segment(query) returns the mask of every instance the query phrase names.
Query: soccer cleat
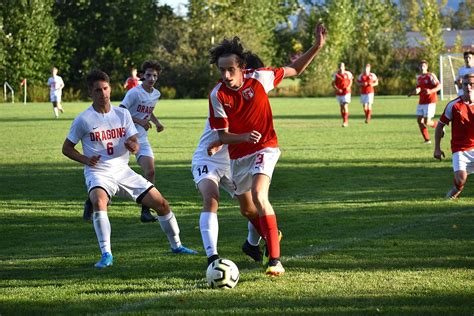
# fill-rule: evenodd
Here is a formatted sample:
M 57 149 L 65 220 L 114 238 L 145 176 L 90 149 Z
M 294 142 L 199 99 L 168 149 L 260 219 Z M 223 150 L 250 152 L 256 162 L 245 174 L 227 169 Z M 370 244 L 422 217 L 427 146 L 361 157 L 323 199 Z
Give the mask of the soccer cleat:
M 446 194 L 446 199 L 453 200 L 457 199 L 461 193 L 463 191 L 458 189 L 454 186 L 453 186 L 450 191 Z
M 268 265 L 267 269 L 266 270 L 266 274 L 270 276 L 279 276 L 286 272 L 285 271 L 285 270 L 280 261 L 281 260 L 276 259 L 272 259 Z
M 113 265 L 113 257 L 111 253 L 107 252 L 106 252 L 104 253 L 103 253 L 100 261 L 95 264 L 95 267 L 100 269 L 108 267 Z
M 158 220 L 157 216 L 154 216 L 151 212 L 150 208 L 149 208 L 142 206 L 142 209 L 140 218 L 141 222 L 145 223 L 150 222 L 154 222 Z
M 190 249 L 182 245 L 177 248 L 171 248 L 172 253 L 179 254 L 189 254 L 193 255 L 198 254 L 198 252 L 192 249 Z
M 218 259 L 219 259 L 219 255 L 215 254 L 216 255 L 211 255 L 211 256 L 207 258 L 208 266 L 213 262 Z
M 262 262 L 263 258 L 263 256 L 262 251 L 261 251 L 259 246 L 254 246 L 249 243 L 247 239 L 242 246 L 242 251 L 247 255 L 252 258 L 255 262 Z
M 262 264 L 263 266 L 267 266 L 269 263 L 269 253 L 266 243 L 264 249 L 263 253 L 263 257 Z M 281 241 L 281 240 L 283 236 L 281 231 L 279 229 L 278 234 L 279 241 Z
M 61 113 L 64 113 L 64 109 L 61 107 L 58 108 Z
M 424 144 L 431 144 L 431 140 L 428 140 L 424 141 L 423 145 Z
M 348 127 L 348 123 L 346 122 L 345 121 L 342 125 L 342 127 Z
M 92 216 L 93 212 L 93 207 L 92 203 L 90 199 L 87 199 L 84 204 L 83 219 L 85 221 L 91 221 Z

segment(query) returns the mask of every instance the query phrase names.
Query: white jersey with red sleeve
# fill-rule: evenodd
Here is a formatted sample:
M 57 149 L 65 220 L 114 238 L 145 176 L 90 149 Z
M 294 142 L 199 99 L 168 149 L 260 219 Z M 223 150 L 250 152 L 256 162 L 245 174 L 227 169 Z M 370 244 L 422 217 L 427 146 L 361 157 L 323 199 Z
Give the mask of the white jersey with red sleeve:
M 230 159 L 235 159 L 249 155 L 267 147 L 278 147 L 278 143 L 276 133 L 273 126 L 273 119 L 269 99 L 267 93 L 277 86 L 284 77 L 284 68 L 262 68 L 258 69 L 250 69 L 244 70 L 244 80 L 243 84 L 240 88 L 235 90 L 228 87 L 220 80 L 210 94 L 209 98 L 210 114 L 209 122 L 212 129 L 219 130 L 228 129 L 229 133 L 239 134 L 248 133 L 255 129 L 262 135 L 260 141 L 256 144 L 252 144 L 247 142 L 236 144 L 229 144 L 228 148 L 229 150 Z
M 432 89 L 436 87 L 440 84 L 438 79 L 435 74 L 429 72 L 425 74 L 421 74 L 417 76 L 417 88 L 420 88 L 421 90 L 419 94 L 419 104 L 432 104 L 437 102 L 437 92 L 428 94 L 426 92 L 427 89 Z
M 133 88 L 127 92 L 124 98 L 121 103 L 121 106 L 127 109 L 130 113 L 133 118 L 144 119 L 148 120 L 153 112 L 156 105 L 161 95 L 161 94 L 157 89 L 153 88 L 152 92 L 150 93 L 145 90 L 142 85 Z M 141 143 L 147 142 L 147 132 L 140 124 L 135 124 L 137 130 L 139 134 L 138 137 L 138 142 Z
M 373 73 L 369 73 L 368 75 L 365 73 L 363 73 L 358 76 L 357 82 L 361 85 L 361 89 L 360 94 L 365 94 L 374 93 L 374 87 L 368 84 L 370 84 L 375 83 L 377 80 L 377 76 Z
M 458 75 L 456 79 L 457 80 L 462 80 L 463 76 L 464 76 L 467 74 L 469 74 L 474 73 L 474 67 L 470 67 L 462 66 L 458 71 Z M 463 92 L 462 88 L 460 89 L 458 89 L 458 91 L 457 95 L 460 96 L 464 93 Z
M 129 137 L 138 134 L 129 112 L 125 109 L 119 107 L 111 106 L 111 110 L 107 113 L 99 113 L 91 106 L 76 117 L 71 126 L 67 139 L 76 144 L 81 141 L 83 149 L 83 154 L 88 157 L 95 156 L 100 156 L 99 162 L 96 166 L 92 167 L 85 165 L 85 173 L 92 172 L 103 172 L 110 173 L 128 164 L 130 154 L 124 144 Z
M 353 80 L 353 76 L 351 72 L 346 70 L 342 73 L 338 72 L 333 73 L 333 80 L 335 84 L 336 88 L 337 88 L 343 91 L 341 92 L 336 92 L 336 95 L 342 96 L 351 93 L 351 89 L 350 85 L 352 80 Z
M 474 149 L 474 104 L 469 104 L 463 101 L 461 97 L 458 97 L 448 103 L 443 113 L 440 118 L 441 122 L 447 125 L 451 122 L 452 123 L 451 130 L 452 135 L 451 142 L 451 149 L 453 153 L 460 151 L 466 151 Z

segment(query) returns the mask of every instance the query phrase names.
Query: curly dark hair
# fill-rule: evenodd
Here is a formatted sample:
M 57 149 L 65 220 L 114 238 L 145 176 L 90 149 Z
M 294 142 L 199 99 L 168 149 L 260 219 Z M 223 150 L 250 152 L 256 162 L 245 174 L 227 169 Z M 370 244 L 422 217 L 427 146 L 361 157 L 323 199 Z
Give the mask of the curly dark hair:
M 141 69 L 143 73 L 148 69 L 150 68 L 155 70 L 159 73 L 157 74 L 161 73 L 162 68 L 159 62 L 154 60 L 148 60 L 142 63 L 144 64 L 141 65 Z
M 210 64 L 217 64 L 219 57 L 226 57 L 233 54 L 237 56 L 237 62 L 240 68 L 245 65 L 246 54 L 242 45 L 239 37 L 235 36 L 232 40 L 226 39 L 226 38 L 218 45 L 214 47 L 209 50 L 209 56 Z
M 108 75 L 104 72 L 98 69 L 93 69 L 95 70 L 92 70 L 87 74 L 86 79 L 87 85 L 89 89 L 92 89 L 93 86 L 96 81 L 104 81 L 108 83 L 110 83 L 110 79 Z
M 246 68 L 252 69 L 256 69 L 265 67 L 263 62 L 258 55 L 250 51 L 249 50 L 246 54 L 245 52 L 245 62 Z

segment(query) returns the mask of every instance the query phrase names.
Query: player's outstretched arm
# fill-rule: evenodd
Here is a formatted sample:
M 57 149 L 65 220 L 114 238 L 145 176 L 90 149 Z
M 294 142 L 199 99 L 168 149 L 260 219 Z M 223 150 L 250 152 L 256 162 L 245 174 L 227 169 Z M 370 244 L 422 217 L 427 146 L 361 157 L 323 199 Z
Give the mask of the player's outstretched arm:
M 323 24 L 318 24 L 315 29 L 315 42 L 312 47 L 301 56 L 289 65 L 285 66 L 285 77 L 289 77 L 296 76 L 302 73 L 312 61 L 316 55 L 324 45 L 327 37 L 327 31 Z
M 227 129 L 225 130 L 218 130 L 218 133 L 220 141 L 224 144 L 235 144 L 245 142 L 253 143 L 254 144 L 258 143 L 261 137 L 261 134 L 257 131 L 252 131 L 248 133 L 238 134 L 230 133 Z
M 445 156 L 444 152 L 441 149 L 441 139 L 443 138 L 444 134 L 444 130 L 445 125 L 443 122 L 439 121 L 437 126 L 435 130 L 435 147 L 433 157 L 441 161 Z

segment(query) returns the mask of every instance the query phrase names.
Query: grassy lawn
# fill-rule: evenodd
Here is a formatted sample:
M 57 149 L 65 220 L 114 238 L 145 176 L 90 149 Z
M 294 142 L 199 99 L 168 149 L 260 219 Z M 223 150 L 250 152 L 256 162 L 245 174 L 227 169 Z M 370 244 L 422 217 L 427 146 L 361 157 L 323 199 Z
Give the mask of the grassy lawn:
M 87 107 L 89 103 L 68 103 L 64 105 L 66 113 L 55 121 L 50 103 L 32 104 L 0 104 L 0 315 L 27 314 L 101 314 L 226 315 L 233 314 L 252 315 L 313 314 L 330 315 L 474 315 L 474 185 L 468 183 L 459 201 L 448 201 L 443 198 L 453 183 L 449 149 L 450 129 L 442 143 L 448 159 L 441 162 L 432 159 L 433 145 L 424 145 L 414 117 L 417 98 L 395 97 L 378 97 L 374 106 L 373 121 L 366 125 L 358 98 L 354 96 L 348 128 L 342 128 L 336 98 L 272 98 L 273 112 L 282 154 L 275 171 L 270 194 L 284 236 L 282 242 L 282 261 L 288 273 L 278 279 L 264 276 L 264 269 L 246 257 L 240 248 L 247 235 L 246 221 L 240 216 L 237 203 L 223 193 L 219 217 L 220 228 L 219 249 L 221 257 L 232 259 L 242 272 L 237 288 L 226 291 L 208 289 L 205 280 L 206 260 L 199 231 L 200 198 L 192 180 L 190 161 L 204 126 L 207 110 L 207 100 L 161 100 L 155 112 L 165 126 L 164 133 L 151 132 L 150 139 L 155 152 L 157 187 L 170 202 L 180 225 L 183 244 L 200 250 L 200 256 L 178 256 L 170 253 L 167 241 L 158 224 L 142 224 L 139 220 L 139 207 L 132 201 L 114 198 L 110 210 L 114 266 L 100 272 L 92 267 L 100 256 L 92 224 L 82 222 L 82 206 L 86 196 L 82 166 L 61 155 L 61 147 L 74 117 Z M 441 113 L 446 102 L 439 102 L 437 114 Z M 132 168 L 140 171 L 133 157 Z

